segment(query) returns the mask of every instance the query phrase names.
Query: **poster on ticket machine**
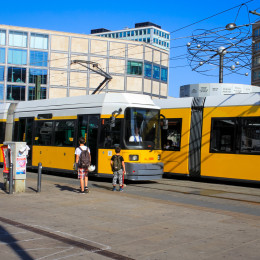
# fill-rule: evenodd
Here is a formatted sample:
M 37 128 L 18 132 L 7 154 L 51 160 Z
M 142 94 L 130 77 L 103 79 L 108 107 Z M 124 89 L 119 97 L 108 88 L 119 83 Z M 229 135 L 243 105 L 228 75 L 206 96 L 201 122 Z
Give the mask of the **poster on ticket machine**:
M 10 150 L 7 145 L 3 145 L 1 148 L 2 153 L 3 157 L 4 168 L 3 169 L 3 173 L 9 173 L 10 165 Z

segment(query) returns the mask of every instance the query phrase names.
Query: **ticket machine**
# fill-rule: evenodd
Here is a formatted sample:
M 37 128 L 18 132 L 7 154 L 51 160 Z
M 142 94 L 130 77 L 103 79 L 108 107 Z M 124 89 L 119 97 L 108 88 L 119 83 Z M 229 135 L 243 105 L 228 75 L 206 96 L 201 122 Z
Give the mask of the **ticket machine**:
M 16 142 L 6 141 L 5 143 L 4 141 L 4 145 L 2 148 L 4 159 L 4 172 L 3 170 L 4 177 L 6 181 L 6 186 L 10 184 L 8 181 L 9 179 L 10 163 L 14 164 L 13 165 L 13 182 L 14 192 L 25 192 L 26 184 L 26 169 L 27 157 L 29 148 L 26 143 L 27 142 Z

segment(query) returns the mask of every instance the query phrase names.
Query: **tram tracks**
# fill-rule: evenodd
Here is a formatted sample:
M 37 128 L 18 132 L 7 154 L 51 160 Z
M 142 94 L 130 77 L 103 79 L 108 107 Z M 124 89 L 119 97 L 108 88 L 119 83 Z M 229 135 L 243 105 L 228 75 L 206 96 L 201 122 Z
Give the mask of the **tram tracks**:
M 205 188 L 190 186 L 175 185 L 163 183 L 158 184 L 157 182 L 156 186 L 149 186 L 141 184 L 135 184 L 134 186 L 144 189 L 149 190 L 155 190 L 163 192 L 167 192 L 176 193 L 187 195 L 192 195 L 206 197 L 233 201 L 246 203 L 256 205 L 260 205 L 260 193 L 259 195 L 240 192 L 225 190 L 221 189 Z M 167 187 L 166 189 L 165 186 L 171 186 L 172 188 Z M 164 188 L 160 187 L 164 185 Z

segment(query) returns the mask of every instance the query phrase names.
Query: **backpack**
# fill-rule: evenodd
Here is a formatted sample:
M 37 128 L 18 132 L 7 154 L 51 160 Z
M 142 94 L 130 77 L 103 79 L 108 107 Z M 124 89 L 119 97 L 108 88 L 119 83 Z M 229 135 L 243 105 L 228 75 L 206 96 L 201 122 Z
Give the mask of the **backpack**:
M 84 168 L 84 169 L 88 168 L 91 162 L 90 161 L 90 153 L 88 152 L 88 148 L 85 150 L 81 149 L 81 147 L 78 148 L 81 150 L 81 153 L 79 157 L 78 166 L 80 168 Z
M 120 157 L 122 156 L 115 155 L 113 161 L 113 169 L 114 171 L 118 171 L 118 170 L 122 169 L 122 163 Z

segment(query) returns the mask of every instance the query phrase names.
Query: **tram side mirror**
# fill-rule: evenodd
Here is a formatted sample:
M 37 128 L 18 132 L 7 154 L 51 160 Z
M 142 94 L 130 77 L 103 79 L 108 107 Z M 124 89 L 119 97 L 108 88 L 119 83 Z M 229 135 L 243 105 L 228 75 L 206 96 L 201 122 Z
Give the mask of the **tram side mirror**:
M 113 115 L 110 120 L 110 125 L 111 127 L 115 127 L 115 117 Z
M 163 129 L 166 130 L 168 129 L 168 120 L 167 119 L 163 119 Z

